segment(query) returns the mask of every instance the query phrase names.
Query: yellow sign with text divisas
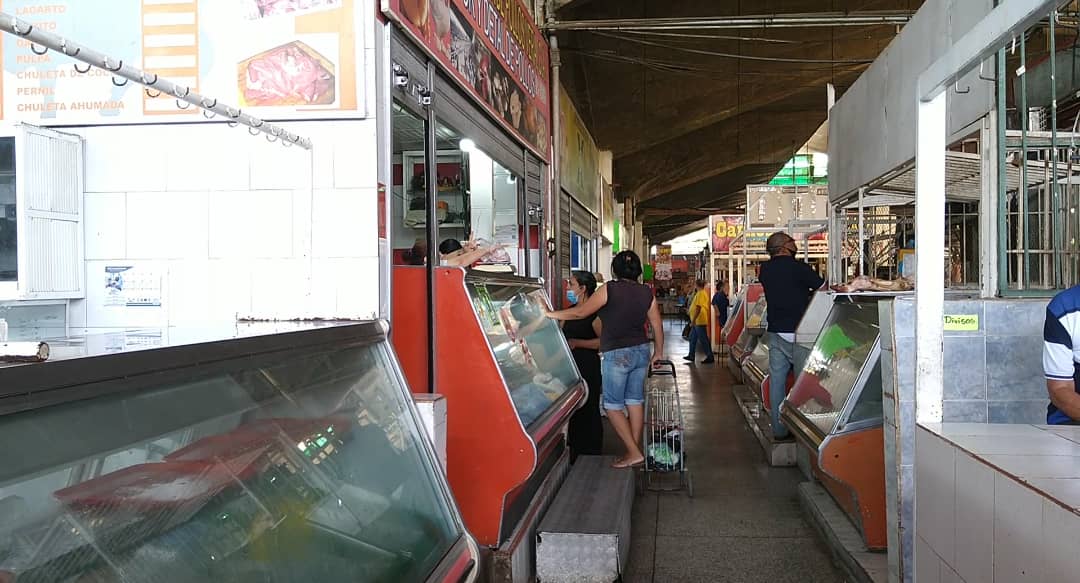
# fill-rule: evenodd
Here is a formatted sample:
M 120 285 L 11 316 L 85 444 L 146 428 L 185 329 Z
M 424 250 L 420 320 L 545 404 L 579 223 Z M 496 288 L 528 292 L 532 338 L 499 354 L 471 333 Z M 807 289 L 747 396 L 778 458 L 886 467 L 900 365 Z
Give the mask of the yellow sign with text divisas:
M 944 331 L 979 331 L 979 315 L 944 315 Z

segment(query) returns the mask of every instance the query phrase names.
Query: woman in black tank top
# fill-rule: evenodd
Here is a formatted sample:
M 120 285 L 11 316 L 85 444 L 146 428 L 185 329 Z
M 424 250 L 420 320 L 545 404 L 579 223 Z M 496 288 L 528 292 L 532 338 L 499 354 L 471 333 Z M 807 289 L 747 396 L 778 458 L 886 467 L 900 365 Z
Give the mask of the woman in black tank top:
M 615 280 L 598 289 L 587 301 L 567 309 L 547 313 L 554 320 L 578 320 L 598 314 L 603 323 L 600 338 L 600 349 L 602 364 L 603 405 L 608 414 L 608 418 L 626 449 L 626 453 L 615 462 L 614 467 L 629 468 L 645 462 L 641 446 L 643 423 L 644 385 L 649 368 L 664 355 L 664 336 L 659 310 L 650 288 L 637 281 L 643 271 L 640 258 L 633 251 L 622 251 L 612 260 L 612 270 Z M 654 348 L 650 353 L 650 342 L 646 330 L 646 322 L 653 330 Z
M 602 322 L 595 314 L 579 320 L 567 320 L 562 323 L 563 332 L 571 349 L 574 360 L 580 373 L 587 385 L 588 395 L 585 405 L 573 414 L 569 422 L 567 439 L 572 464 L 581 455 L 602 455 L 603 427 L 600 411 L 600 402 L 602 391 L 601 361 L 599 351 Z M 567 298 L 574 305 L 583 304 L 596 292 L 597 282 L 593 274 L 585 271 L 572 271 Z

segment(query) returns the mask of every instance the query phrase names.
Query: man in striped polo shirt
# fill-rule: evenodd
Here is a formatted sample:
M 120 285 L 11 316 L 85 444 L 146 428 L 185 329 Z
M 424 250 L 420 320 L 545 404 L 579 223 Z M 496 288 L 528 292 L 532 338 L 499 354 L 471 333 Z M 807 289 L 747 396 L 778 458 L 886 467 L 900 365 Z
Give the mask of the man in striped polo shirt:
M 1080 425 L 1080 382 L 1080 312 L 1080 285 L 1058 293 L 1048 305 L 1044 327 L 1043 367 L 1050 399 L 1047 416 L 1047 423 L 1051 425 Z

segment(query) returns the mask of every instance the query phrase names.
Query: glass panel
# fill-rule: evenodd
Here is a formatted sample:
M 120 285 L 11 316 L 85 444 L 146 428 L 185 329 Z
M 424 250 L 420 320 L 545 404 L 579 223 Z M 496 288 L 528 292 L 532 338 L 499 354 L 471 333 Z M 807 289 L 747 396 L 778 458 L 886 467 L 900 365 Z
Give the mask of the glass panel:
M 870 374 L 862 388 L 857 400 L 846 422 L 853 423 L 862 421 L 883 420 L 883 402 L 880 359 L 878 357 Z
M 18 581 L 253 581 L 423 581 L 461 533 L 383 346 L 348 348 L 283 358 L 279 354 L 216 367 L 214 372 L 194 367 L 189 381 L 0 418 L 0 438 L 5 443 L 37 443 L 33 456 L 21 450 L 0 457 L 0 579 L 13 576 Z
M 543 291 L 537 286 L 501 285 L 470 282 L 468 288 L 474 306 L 523 425 L 527 427 L 552 406 L 566 391 L 580 383 L 581 379 L 560 329 L 554 321 L 544 317 L 543 309 L 548 303 Z
M 471 234 L 479 243 L 501 245 L 507 256 L 498 258 L 500 263 L 505 263 L 507 258 L 514 271 L 518 273 L 522 272 L 518 254 L 520 233 L 518 214 L 519 178 L 467 140 L 463 140 L 470 175 L 469 210 L 471 221 Z M 486 257 L 485 263 L 493 262 L 496 257 Z
M 471 165 L 476 157 L 469 153 L 478 151 L 471 140 L 464 139 L 459 132 L 441 123 L 436 124 L 437 151 L 436 172 L 436 213 L 438 221 L 435 239 L 440 245 L 449 240 L 457 241 L 459 244 L 467 242 L 471 235 L 471 200 L 472 196 Z
M 15 139 L 10 138 L 0 138 L 0 282 L 12 282 L 17 281 L 18 275 L 15 170 Z
M 732 348 L 733 355 L 739 360 L 748 353 L 752 352 L 756 347 L 759 341 L 760 337 L 750 333 L 749 328 L 744 327 Z
M 769 365 L 769 352 L 770 350 L 767 342 L 760 342 L 759 340 L 753 350 L 747 359 L 764 375 L 768 375 L 770 370 Z
M 390 226 L 394 251 L 394 263 L 398 265 L 424 265 L 427 256 L 426 213 L 426 181 L 425 148 L 427 128 L 426 121 L 395 101 L 393 105 L 392 144 L 393 183 L 392 188 L 393 219 Z
M 736 315 L 742 309 L 742 305 L 745 298 L 745 288 L 736 297 L 732 303 L 731 314 L 723 328 L 722 333 L 725 338 L 729 335 L 732 327 L 736 325 L 737 319 Z
M 879 333 L 877 303 L 835 303 L 799 376 L 787 399 L 789 405 L 795 408 L 822 432 L 828 434 L 832 429 L 850 394 Z
M 793 356 L 792 361 L 794 370 L 799 371 L 803 369 L 812 351 L 813 347 L 813 343 L 795 343 L 793 346 Z
M 494 228 L 492 239 L 495 244 L 502 245 L 509 255 L 513 267 L 516 273 L 524 273 L 523 265 L 519 256 L 521 247 L 521 230 L 519 216 L 519 202 L 521 178 L 502 166 L 497 162 L 493 162 Z
M 747 318 L 746 327 L 752 329 L 761 329 L 765 328 L 767 324 L 766 317 L 767 303 L 763 296 L 750 309 Z

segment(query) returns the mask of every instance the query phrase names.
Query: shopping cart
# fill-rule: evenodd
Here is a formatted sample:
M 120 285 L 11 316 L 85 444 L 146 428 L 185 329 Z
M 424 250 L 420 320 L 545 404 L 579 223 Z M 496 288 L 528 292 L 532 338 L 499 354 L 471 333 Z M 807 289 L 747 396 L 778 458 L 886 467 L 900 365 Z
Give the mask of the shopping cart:
M 650 368 L 647 381 L 643 441 L 645 459 L 641 483 L 643 491 L 676 491 L 685 489 L 690 497 L 694 496 L 690 470 L 686 467 L 686 456 L 684 434 L 684 425 L 675 366 L 672 361 L 657 361 L 655 368 Z

